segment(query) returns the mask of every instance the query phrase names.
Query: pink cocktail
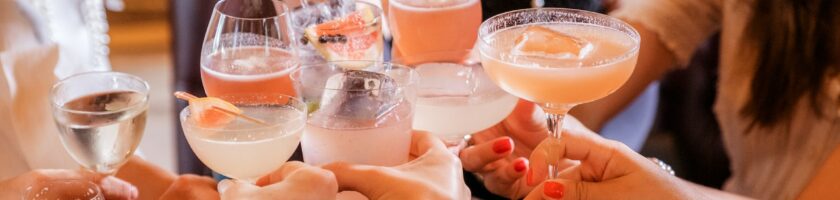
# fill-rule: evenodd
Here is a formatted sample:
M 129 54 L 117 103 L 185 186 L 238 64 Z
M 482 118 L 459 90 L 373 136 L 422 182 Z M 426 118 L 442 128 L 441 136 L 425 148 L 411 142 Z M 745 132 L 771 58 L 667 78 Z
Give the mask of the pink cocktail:
M 394 40 L 394 58 L 403 56 L 410 57 L 426 53 L 472 49 L 475 43 L 478 28 L 481 22 L 481 5 L 480 0 L 419 1 L 414 0 L 389 0 L 388 5 L 388 15 Z M 466 54 L 452 55 L 453 60 L 464 58 Z

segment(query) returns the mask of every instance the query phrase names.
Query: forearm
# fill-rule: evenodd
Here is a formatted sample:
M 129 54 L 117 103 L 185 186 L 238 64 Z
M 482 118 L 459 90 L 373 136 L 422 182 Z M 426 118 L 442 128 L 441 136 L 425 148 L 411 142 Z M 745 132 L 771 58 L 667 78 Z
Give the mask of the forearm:
M 137 187 L 139 191 L 139 199 L 144 200 L 157 200 L 168 188 L 177 177 L 175 174 L 166 171 L 145 160 L 134 155 L 126 164 L 122 166 L 116 175 L 119 178 L 129 182 Z
M 577 106 L 571 110 L 571 114 L 578 118 L 583 124 L 594 131 L 598 132 L 606 122 L 616 115 L 622 110 L 647 88 L 649 84 L 659 79 L 666 73 L 672 69 L 676 62 L 675 58 L 672 54 L 659 39 L 658 34 L 646 28 L 639 23 L 629 22 L 639 32 L 641 39 L 639 54 L 637 63 L 634 72 L 628 81 L 614 93 L 602 99 Z
M 702 195 L 708 199 L 734 200 L 748 200 L 753 198 L 746 197 L 716 189 L 697 184 L 681 179 L 680 180 L 681 183 L 697 191 L 701 195 Z

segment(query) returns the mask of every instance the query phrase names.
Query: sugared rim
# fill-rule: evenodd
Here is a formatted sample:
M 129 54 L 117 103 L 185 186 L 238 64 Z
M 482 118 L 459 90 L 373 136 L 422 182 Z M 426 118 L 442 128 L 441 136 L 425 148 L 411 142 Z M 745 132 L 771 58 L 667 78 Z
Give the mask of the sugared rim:
M 108 71 L 94 71 L 92 72 L 87 72 L 76 74 L 70 76 L 60 80 L 51 87 L 50 94 L 50 100 L 53 108 L 61 111 L 76 114 L 81 114 L 104 115 L 122 112 L 134 109 L 141 106 L 146 106 L 148 103 L 150 86 L 149 86 L 148 82 L 139 77 L 129 74 L 120 72 Z M 118 76 L 122 76 L 143 83 L 144 91 L 136 91 L 143 94 L 143 99 L 121 109 L 108 111 L 84 111 L 72 109 L 68 109 L 58 102 L 56 95 L 57 89 L 67 83 L 66 81 L 73 79 L 91 75 L 98 75 L 100 74 L 112 74 Z M 129 91 L 135 91 L 134 89 Z
M 482 43 L 479 46 L 479 51 L 481 54 L 485 54 L 485 48 L 496 49 L 487 40 L 488 34 L 492 35 L 492 33 L 484 33 L 483 29 L 491 23 L 492 23 L 499 18 L 517 13 L 542 12 L 551 12 L 574 13 L 583 16 L 589 15 L 597 18 L 606 19 L 630 30 L 632 34 L 626 34 L 625 32 L 612 27 L 591 23 L 569 22 L 544 22 L 528 23 L 516 26 L 520 26 L 533 24 L 552 23 L 578 24 L 598 26 L 619 31 L 627 35 L 636 42 L 635 46 L 621 55 L 610 58 L 600 60 L 594 64 L 583 66 L 587 68 L 595 68 L 606 67 L 631 57 L 639 51 L 641 39 L 637 30 L 632 26 L 623 21 L 613 17 L 599 13 L 583 10 L 564 8 L 529 8 L 527 9 L 522 9 L 505 12 L 489 18 L 480 24 L 478 35 L 479 33 L 478 40 Z M 511 63 L 503 60 L 497 56 L 488 56 L 505 63 Z M 514 67 L 522 67 L 519 65 L 513 64 Z M 502 28 L 506 29 L 514 26 Z M 495 33 L 502 29 L 492 32 Z M 561 68 L 552 68 L 555 69 L 563 69 Z

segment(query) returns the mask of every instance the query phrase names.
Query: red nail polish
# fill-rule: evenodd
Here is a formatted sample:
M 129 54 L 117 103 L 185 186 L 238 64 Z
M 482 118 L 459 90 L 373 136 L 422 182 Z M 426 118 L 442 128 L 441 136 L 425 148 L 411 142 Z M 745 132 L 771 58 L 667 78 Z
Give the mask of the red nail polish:
M 528 186 L 534 186 L 533 179 L 533 170 L 529 170 L 529 171 L 526 178 L 526 182 Z
M 563 198 L 565 188 L 563 184 L 556 182 L 551 182 L 549 181 L 544 183 L 544 194 L 547 196 L 554 198 L 559 199 Z
M 525 170 L 526 170 L 527 166 L 524 160 L 517 160 L 519 161 L 514 164 L 514 170 L 517 172 L 521 172 Z
M 501 154 L 511 150 L 512 146 L 511 140 L 510 139 L 506 139 L 504 140 L 500 140 L 494 143 L 493 147 L 493 151 L 498 154 Z

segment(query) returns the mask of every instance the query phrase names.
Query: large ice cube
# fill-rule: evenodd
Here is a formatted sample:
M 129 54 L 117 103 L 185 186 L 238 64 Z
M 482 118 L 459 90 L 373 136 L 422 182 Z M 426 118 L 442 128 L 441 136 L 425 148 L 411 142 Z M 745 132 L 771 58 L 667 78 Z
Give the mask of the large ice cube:
M 349 70 L 332 76 L 326 81 L 326 88 L 335 88 L 333 89 L 325 89 L 321 98 L 320 107 L 315 117 L 327 119 L 335 126 L 335 123 L 350 124 L 354 124 L 358 126 L 367 126 L 376 124 L 395 108 L 402 98 L 398 94 L 398 86 L 396 81 L 387 75 L 379 73 L 359 70 Z
M 536 25 L 528 27 L 515 41 L 515 44 L 511 52 L 512 55 L 517 56 L 531 57 L 537 59 L 570 59 L 579 60 L 584 58 L 592 51 L 593 46 L 590 42 L 580 38 L 556 31 L 546 27 Z
M 467 97 L 473 94 L 477 87 L 476 81 L 474 75 L 473 68 L 459 64 L 451 63 L 423 63 L 425 64 L 416 65 L 415 69 L 422 78 L 418 86 L 418 96 L 423 97 Z

